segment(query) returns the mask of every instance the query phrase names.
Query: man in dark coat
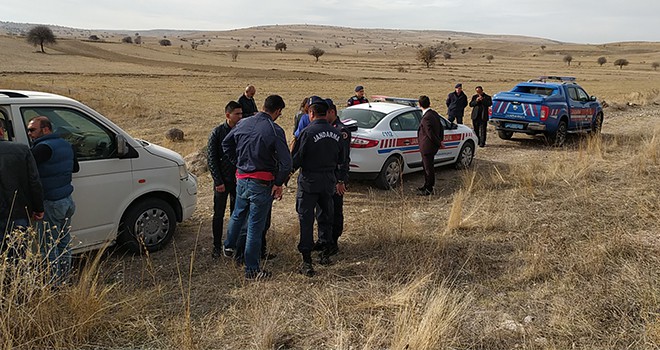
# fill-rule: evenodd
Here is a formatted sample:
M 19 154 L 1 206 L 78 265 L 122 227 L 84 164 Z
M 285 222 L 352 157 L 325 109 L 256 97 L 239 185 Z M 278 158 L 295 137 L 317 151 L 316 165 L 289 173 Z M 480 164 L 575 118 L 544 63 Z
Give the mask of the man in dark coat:
M 448 120 L 453 123 L 455 119 L 458 124 L 463 124 L 464 109 L 468 104 L 467 97 L 462 90 L 462 83 L 455 84 L 455 91 L 449 94 L 447 99 L 446 104 L 448 108 Z
M 485 147 L 488 116 L 488 109 L 492 104 L 492 98 L 484 92 L 482 86 L 478 86 L 475 88 L 476 94 L 472 96 L 469 106 L 472 107 L 471 117 L 475 134 L 477 135 L 480 147 Z
M 243 118 L 249 117 L 259 112 L 256 103 L 254 99 L 254 95 L 256 94 L 256 88 L 252 85 L 248 85 L 246 88 L 244 93 L 239 97 L 237 102 L 241 105 L 242 112 L 243 114 Z
M 418 188 L 419 195 L 427 196 L 433 193 L 433 189 L 435 181 L 434 156 L 442 145 L 444 131 L 438 113 L 430 108 L 430 99 L 426 96 L 420 96 L 418 103 L 422 109 L 423 115 L 418 131 L 418 142 L 420 150 L 425 177 L 425 181 L 424 186 Z

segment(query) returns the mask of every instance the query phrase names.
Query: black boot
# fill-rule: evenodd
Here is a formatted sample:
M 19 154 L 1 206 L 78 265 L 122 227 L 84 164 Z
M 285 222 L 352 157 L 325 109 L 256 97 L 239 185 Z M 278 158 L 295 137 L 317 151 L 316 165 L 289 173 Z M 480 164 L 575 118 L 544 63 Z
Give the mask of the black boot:
M 306 253 L 302 253 L 303 262 L 301 268 L 300 266 L 299 273 L 300 273 L 308 277 L 313 277 L 315 273 L 314 269 L 313 269 L 311 252 L 304 252 Z
M 324 265 L 330 265 L 332 263 L 330 259 L 331 253 L 331 247 L 327 245 L 321 253 L 320 256 L 319 264 Z

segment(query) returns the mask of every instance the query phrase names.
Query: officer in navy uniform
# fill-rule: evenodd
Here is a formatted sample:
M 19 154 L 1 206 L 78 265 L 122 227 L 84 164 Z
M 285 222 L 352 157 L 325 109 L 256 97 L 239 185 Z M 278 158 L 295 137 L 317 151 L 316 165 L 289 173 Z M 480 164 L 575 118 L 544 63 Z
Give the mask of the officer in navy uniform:
M 359 85 L 355 87 L 355 95 L 348 99 L 347 104 L 350 108 L 350 106 L 364 103 L 368 103 L 368 101 L 364 96 L 365 94 L 364 87 L 360 85 Z
M 344 154 L 341 145 L 342 134 L 326 120 L 328 105 L 324 100 L 317 96 L 311 96 L 309 112 L 311 123 L 300 134 L 293 147 L 293 169 L 301 168 L 298 180 L 298 187 L 296 205 L 300 223 L 300 240 L 297 248 L 302 255 L 303 263 L 299 272 L 310 277 L 314 275 L 311 253 L 314 247 L 314 219 L 317 218 L 319 241 L 325 247 L 329 247 L 333 240 L 332 235 L 333 202 L 332 197 L 336 189 L 337 181 L 338 165 L 344 163 Z M 321 253 L 320 264 L 329 264 L 329 249 L 325 248 Z
M 332 239 L 327 251 L 329 255 L 335 255 L 338 251 L 338 240 L 343 232 L 344 219 L 343 212 L 343 196 L 346 191 L 350 160 L 350 151 L 351 133 L 348 127 L 344 125 L 338 117 L 336 107 L 331 99 L 325 99 L 328 105 L 327 120 L 333 126 L 340 132 L 341 136 L 340 143 L 343 153 L 343 162 L 338 164 L 337 179 L 337 183 L 333 197 L 333 206 L 334 212 L 332 230 Z M 325 247 L 318 240 L 314 247 L 314 251 L 323 251 Z

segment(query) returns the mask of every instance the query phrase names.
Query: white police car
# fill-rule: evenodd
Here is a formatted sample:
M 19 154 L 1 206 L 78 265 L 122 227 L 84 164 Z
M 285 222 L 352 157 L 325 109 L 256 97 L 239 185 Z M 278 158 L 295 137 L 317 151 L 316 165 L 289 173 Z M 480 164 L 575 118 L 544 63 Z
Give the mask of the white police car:
M 362 179 L 375 180 L 375 184 L 380 188 L 387 189 L 397 186 L 400 182 L 403 174 L 424 170 L 418 143 L 417 132 L 422 116 L 421 108 L 413 106 L 414 99 L 383 99 L 398 103 L 382 102 L 365 103 L 352 106 L 340 111 L 340 117 L 342 121 L 357 125 L 357 130 L 352 133 L 350 161 L 350 174 L 352 179 Z M 442 147 L 435 156 L 435 167 L 454 163 L 459 168 L 468 168 L 473 160 L 477 138 L 472 129 L 464 125 L 456 125 L 441 117 L 441 122 L 444 128 L 444 139 Z

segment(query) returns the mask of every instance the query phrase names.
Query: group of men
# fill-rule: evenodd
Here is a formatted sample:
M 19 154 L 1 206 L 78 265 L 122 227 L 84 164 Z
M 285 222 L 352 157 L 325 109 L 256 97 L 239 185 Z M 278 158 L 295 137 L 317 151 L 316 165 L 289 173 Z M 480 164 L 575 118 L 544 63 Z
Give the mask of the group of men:
M 25 242 L 16 242 L 13 230 L 25 230 L 35 221 L 39 237 L 41 254 L 48 263 L 52 281 L 57 284 L 65 281 L 71 267 L 70 236 L 71 219 L 75 211 L 75 205 L 71 196 L 73 192 L 72 173 L 80 171 L 75 151 L 72 145 L 53 132 L 53 125 L 46 116 L 38 116 L 29 120 L 27 127 L 28 135 L 33 140 L 33 146 L 30 150 L 27 145 L 5 140 L 6 126 L 4 120 L 0 119 L 0 230 L 2 234 L 2 249 L 14 258 L 18 258 L 25 253 Z
M 492 98 L 484 92 L 482 86 L 477 86 L 475 89 L 476 94 L 473 95 L 468 105 L 472 108 L 471 117 L 474 131 L 478 138 L 480 147 L 485 147 L 489 108 L 492 104 Z M 446 105 L 448 109 L 448 118 L 451 123 L 455 121 L 459 124 L 463 123 L 464 110 L 468 103 L 467 97 L 463 91 L 461 82 L 455 85 L 455 91 L 448 94 L 446 101 Z
M 221 255 L 232 257 L 245 265 L 245 278 L 250 280 L 269 278 L 272 272 L 261 269 L 261 259 L 274 258 L 273 254 L 267 254 L 265 240 L 270 220 L 273 200 L 281 199 L 284 185 L 295 171 L 299 170 L 296 203 L 300 224 L 300 238 L 298 249 L 302 256 L 302 263 L 299 272 L 310 277 L 314 275 L 312 251 L 320 251 L 319 264 L 329 264 L 331 256 L 338 252 L 338 241 L 343 229 L 343 197 L 348 176 L 350 133 L 337 117 L 336 107 L 332 100 L 313 96 L 304 103 L 308 112 L 302 117 L 306 122 L 296 133 L 291 149 L 287 144 L 285 133 L 281 127 L 275 123 L 285 107 L 285 101 L 279 95 L 271 95 L 266 98 L 261 112 L 248 116 L 245 111 L 254 106 L 255 87 L 249 85 L 239 102 L 230 101 L 225 108 L 226 121 L 211 132 L 208 144 L 208 164 L 214 183 L 213 248 L 212 258 L 217 258 Z M 230 202 L 230 215 L 225 241 L 222 240 L 224 227 L 223 220 L 228 198 Z M 314 239 L 314 221 L 318 223 L 318 240 Z

